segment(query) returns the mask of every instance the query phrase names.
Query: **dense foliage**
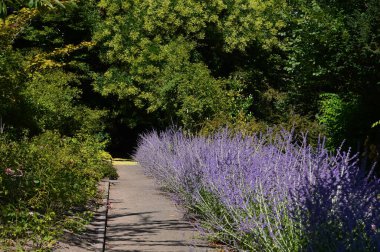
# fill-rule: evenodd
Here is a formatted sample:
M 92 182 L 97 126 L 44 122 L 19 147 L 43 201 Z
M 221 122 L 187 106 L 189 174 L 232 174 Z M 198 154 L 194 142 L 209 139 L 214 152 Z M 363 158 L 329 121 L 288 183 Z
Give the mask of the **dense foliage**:
M 53 132 L 46 132 L 29 140 L 14 141 L 5 136 L 1 136 L 0 149 L 0 161 L 1 165 L 0 180 L 0 247 L 15 250 L 46 250 L 52 248 L 56 239 L 62 234 L 63 229 L 70 229 L 78 227 L 88 219 L 79 218 L 85 214 L 90 214 L 83 211 L 89 202 L 98 196 L 97 182 L 105 176 L 114 177 L 115 174 L 110 162 L 104 160 L 104 146 L 89 136 L 78 136 L 74 138 L 62 137 L 58 134 Z M 77 213 L 73 210 L 82 210 Z
M 0 199 L 1 205 L 15 207 L 0 210 L 0 225 L 11 225 L 7 213 L 14 211 L 24 214 L 30 211 L 39 214 L 21 217 L 26 220 L 50 227 L 59 220 L 52 215 L 81 205 L 94 195 L 92 189 L 100 175 L 115 173 L 98 158 L 111 138 L 109 149 L 123 155 L 134 147 L 138 134 L 150 128 L 163 129 L 173 124 L 178 125 L 187 132 L 211 135 L 227 125 L 232 132 L 244 135 L 265 130 L 269 126 L 277 131 L 282 128 L 309 133 L 308 141 L 314 146 L 318 146 L 318 135 L 326 135 L 326 148 L 333 151 L 345 140 L 343 151 L 351 147 L 358 155 L 360 166 L 369 170 L 373 161 L 379 161 L 380 139 L 380 71 L 380 0 L 329 1 L 325 0 L 219 0 L 209 1 L 187 0 L 180 1 L 120 0 L 0 0 L 0 145 L 4 153 L 2 159 L 0 188 L 15 187 L 14 193 L 22 196 L 20 208 L 4 194 Z M 75 183 L 89 187 L 89 192 L 78 198 L 67 198 L 68 202 L 60 202 L 59 196 L 71 192 Z M 52 160 L 35 154 L 38 139 L 44 139 L 53 151 L 44 153 Z M 61 159 L 79 179 L 71 180 L 65 172 L 61 181 L 54 173 L 61 174 Z M 48 174 L 27 190 L 30 177 L 45 169 Z M 14 235 L 3 231 L 0 235 L 8 241 L 15 240 L 29 232 L 27 228 Z M 80 156 L 69 150 L 88 149 L 94 156 Z M 56 205 L 40 207 L 34 200 L 35 196 Z M 54 184 L 67 183 L 67 191 L 55 189 Z M 64 162 L 68 158 L 78 165 L 72 167 Z M 215 195 L 206 195 L 211 202 Z M 21 165 L 22 157 L 29 163 Z
M 378 198 L 380 194 L 380 180 L 364 173 L 357 164 L 357 157 L 339 150 L 333 155 L 326 150 L 322 142 L 315 148 L 308 145 L 305 136 L 302 144 L 295 144 L 293 134 L 285 131 L 277 134 L 270 132 L 250 137 L 245 137 L 233 134 L 226 130 L 208 137 L 191 137 L 180 131 L 171 130 L 161 133 L 154 132 L 142 136 L 135 157 L 150 175 L 156 178 L 163 187 L 174 194 L 180 203 L 184 205 L 200 222 L 201 228 L 212 240 L 226 244 L 240 251 L 379 251 L 380 231 L 380 204 Z
M 294 1 L 224 0 L 200 2 L 195 0 L 181 1 L 127 1 L 103 0 L 98 3 L 103 20 L 96 27 L 93 38 L 100 48 L 100 58 L 105 65 L 105 72 L 96 79 L 93 87 L 103 95 L 117 99 L 120 105 L 113 108 L 129 127 L 165 127 L 173 122 L 193 131 L 206 127 L 206 132 L 227 124 L 231 126 L 246 124 L 245 129 L 262 129 L 261 125 L 278 125 L 303 131 L 309 131 L 314 137 L 321 133 L 327 135 L 328 147 L 333 150 L 345 139 L 347 144 L 375 159 L 379 148 L 379 127 L 370 128 L 379 118 L 379 71 L 380 5 L 378 0 L 362 1 L 332 1 L 316 0 L 310 1 L 298 0 Z
M 69 32 L 76 31 L 80 33 L 87 29 L 84 24 L 91 15 L 86 9 L 86 16 L 73 4 L 65 6 L 65 13 L 60 9 L 26 9 L 22 1 L 18 1 L 16 6 L 10 1 L 1 1 L 2 6 L 7 5 L 8 10 L 0 25 L 0 101 L 0 251 L 46 251 L 51 249 L 64 230 L 78 230 L 88 221 L 91 214 L 86 210 L 99 195 L 97 184 L 102 177 L 116 178 L 117 174 L 107 159 L 110 155 L 105 152 L 107 138 L 103 130 L 106 111 L 89 105 L 84 98 L 90 74 L 85 55 L 93 43 L 84 41 L 84 32 L 79 38 Z M 50 1 L 29 1 L 34 7 L 44 5 Z M 74 15 L 77 19 L 71 20 Z
M 165 128 L 173 122 L 193 131 L 206 128 L 206 133 L 226 124 L 230 126 L 246 124 L 246 129 L 261 129 L 263 125 L 276 125 L 308 131 L 315 136 L 321 133 L 328 135 L 328 145 L 332 150 L 346 138 L 348 145 L 374 159 L 378 150 L 379 127 L 376 123 L 379 119 L 379 71 L 380 5 L 377 0 L 335 1 L 315 0 L 311 1 L 299 0 L 294 1 L 224 0 L 201 2 L 195 0 L 181 1 L 121 1 L 110 0 L 94 1 L 5 1 L 1 3 L 6 7 L 0 33 L 2 50 L 2 96 L 7 102 L 0 105 L 2 117 L 18 109 L 24 111 L 32 107 L 44 113 L 57 105 L 44 101 L 41 107 L 25 103 L 24 99 L 11 98 L 22 95 L 19 91 L 28 83 L 32 85 L 30 90 L 59 78 L 61 85 L 66 86 L 64 94 L 61 120 L 81 120 L 75 112 L 68 111 L 67 100 L 84 101 L 93 108 L 101 108 L 109 111 L 107 129 L 117 136 L 124 129 L 135 133 L 149 127 Z M 30 119 L 16 118 L 12 123 L 31 124 Z M 37 124 L 50 126 L 45 115 Z M 41 7 L 38 11 L 22 8 L 26 6 Z M 9 122 L 13 117 L 4 120 Z

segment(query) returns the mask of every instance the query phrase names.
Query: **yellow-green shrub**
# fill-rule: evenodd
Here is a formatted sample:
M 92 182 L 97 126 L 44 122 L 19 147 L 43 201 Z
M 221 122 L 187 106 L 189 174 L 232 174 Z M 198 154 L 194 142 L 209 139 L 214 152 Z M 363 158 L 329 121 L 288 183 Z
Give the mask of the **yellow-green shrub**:
M 54 132 L 46 132 L 36 137 L 16 142 L 3 137 L 0 138 L 0 225 L 0 247 L 5 240 L 11 240 L 16 241 L 28 238 L 40 247 L 45 241 L 50 244 L 63 228 L 63 219 L 74 209 L 85 209 L 86 204 L 98 195 L 97 184 L 102 177 L 112 174 L 116 178 L 115 171 L 110 163 L 102 159 L 104 144 L 92 137 L 85 136 L 69 137 L 63 137 Z M 47 236 L 40 236 L 45 232 Z

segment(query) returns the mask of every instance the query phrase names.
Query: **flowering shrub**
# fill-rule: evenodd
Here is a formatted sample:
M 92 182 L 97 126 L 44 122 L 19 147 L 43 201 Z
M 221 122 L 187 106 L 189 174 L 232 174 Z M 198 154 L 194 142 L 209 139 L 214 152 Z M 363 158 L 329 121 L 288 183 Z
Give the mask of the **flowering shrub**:
M 75 209 L 85 209 L 86 204 L 98 195 L 97 182 L 104 176 L 117 176 L 114 169 L 108 161 L 104 161 L 101 156 L 104 148 L 103 144 L 92 137 L 78 136 L 76 138 L 62 137 L 58 133 L 47 132 L 30 140 L 14 141 L 3 135 L 0 139 L 0 248 L 9 247 L 19 251 L 27 250 L 25 246 L 29 246 L 31 250 L 52 248 L 55 240 L 70 221 L 69 218 Z M 75 216 L 75 220 L 82 219 Z
M 161 185 L 175 195 L 177 200 L 198 218 L 202 230 L 212 239 L 226 244 L 239 250 L 268 251 L 370 251 L 380 250 L 380 206 L 379 202 L 380 190 L 380 180 L 373 178 L 359 169 L 356 156 L 338 149 L 335 156 L 326 150 L 322 141 L 314 148 L 307 144 L 305 135 L 302 143 L 295 143 L 293 134 L 289 132 L 273 133 L 269 131 L 265 134 L 246 137 L 230 134 L 228 129 L 208 137 L 188 136 L 180 131 L 170 130 L 161 133 L 153 132 L 142 136 L 135 157 L 150 175 L 154 176 Z

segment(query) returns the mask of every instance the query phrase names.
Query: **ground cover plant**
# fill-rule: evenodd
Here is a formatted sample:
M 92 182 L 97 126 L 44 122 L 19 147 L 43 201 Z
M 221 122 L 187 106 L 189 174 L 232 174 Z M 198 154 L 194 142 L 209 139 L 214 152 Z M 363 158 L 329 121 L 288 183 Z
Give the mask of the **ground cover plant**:
M 149 174 L 153 176 L 163 188 L 173 193 L 176 199 L 190 211 L 198 220 L 202 231 L 211 239 L 225 244 L 237 250 L 258 251 L 380 251 L 380 180 L 359 169 L 357 156 L 339 149 L 334 154 L 327 151 L 321 139 L 317 147 L 308 145 L 306 136 L 301 137 L 302 141 L 295 141 L 293 133 L 285 131 L 277 133 L 272 132 L 251 136 L 232 135 L 226 130 L 210 136 L 190 136 L 180 131 L 169 130 L 161 133 L 154 132 L 146 134 L 141 137 L 135 157 Z

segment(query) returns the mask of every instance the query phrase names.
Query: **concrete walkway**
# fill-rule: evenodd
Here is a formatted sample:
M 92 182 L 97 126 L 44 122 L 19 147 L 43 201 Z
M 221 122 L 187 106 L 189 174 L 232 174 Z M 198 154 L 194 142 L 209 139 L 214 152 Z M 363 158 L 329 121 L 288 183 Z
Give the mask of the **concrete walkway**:
M 142 168 L 134 162 L 119 162 L 114 163 L 117 169 L 120 177 L 117 181 L 111 182 L 109 199 L 111 206 L 108 213 L 108 222 L 106 240 L 106 251 L 160 251 L 164 252 L 177 251 L 213 251 L 205 242 L 197 239 L 197 233 L 189 223 L 183 220 L 183 215 L 167 197 L 161 193 L 152 179 L 144 175 Z
M 216 251 L 209 247 L 205 241 L 199 240 L 199 236 L 197 232 L 187 221 L 183 220 L 183 214 L 166 195 L 161 192 L 152 179 L 143 174 L 143 169 L 137 163 L 124 161 L 116 161 L 114 164 L 118 171 L 120 178 L 115 181 L 103 181 L 100 185 L 104 193 L 102 207 L 97 210 L 93 222 L 87 227 L 87 231 L 82 234 L 67 234 L 65 239 L 58 244 L 54 252 L 87 252 L 91 251 L 100 252 L 106 251 L 121 252 L 153 251 L 168 252 L 176 251 L 180 252 L 193 251 Z M 107 208 L 107 196 L 109 196 L 108 218 L 106 218 Z M 108 227 L 105 229 L 106 222 Z

